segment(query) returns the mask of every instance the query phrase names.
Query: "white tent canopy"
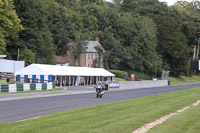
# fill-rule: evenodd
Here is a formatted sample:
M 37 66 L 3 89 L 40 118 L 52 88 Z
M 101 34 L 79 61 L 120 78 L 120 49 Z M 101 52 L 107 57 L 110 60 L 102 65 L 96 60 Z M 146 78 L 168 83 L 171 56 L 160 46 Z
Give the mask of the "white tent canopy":
M 23 68 L 24 68 L 25 64 L 25 62 L 23 61 L 7 60 L 5 59 L 0 59 L 0 72 L 14 73 L 15 72 Z
M 106 70 L 102 68 L 95 68 L 81 67 L 63 66 L 52 65 L 40 64 L 32 64 L 28 66 L 16 72 L 15 71 L 15 75 L 58 75 L 62 76 L 66 75 L 71 76 L 115 76 L 115 75 Z

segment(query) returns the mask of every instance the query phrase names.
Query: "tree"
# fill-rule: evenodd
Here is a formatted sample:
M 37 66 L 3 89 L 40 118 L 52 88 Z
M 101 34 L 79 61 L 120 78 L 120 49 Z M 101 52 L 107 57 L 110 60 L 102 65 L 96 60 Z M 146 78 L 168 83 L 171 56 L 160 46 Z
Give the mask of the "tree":
M 173 75 L 178 76 L 181 74 L 186 74 L 187 76 L 189 69 L 189 53 L 187 45 L 187 41 L 185 36 L 181 31 L 181 27 L 173 17 L 161 16 L 157 16 L 156 21 L 157 24 L 159 28 L 158 30 L 159 34 L 158 33 L 159 44 L 157 48 L 158 53 L 160 54 L 164 62 L 170 66 L 169 70 L 170 70 Z M 164 65 L 163 68 L 165 68 L 166 69 Z
M 122 53 L 127 53 L 123 50 L 126 50 L 120 45 L 120 41 L 115 38 L 113 33 L 111 32 L 109 28 L 105 28 L 105 29 L 100 35 L 99 33 L 99 38 L 101 38 L 100 41 L 101 39 L 101 44 L 106 52 L 104 54 L 104 68 L 111 69 L 122 69 L 122 55 L 125 55 Z
M 182 16 L 183 25 L 182 29 L 184 34 L 186 35 L 188 42 L 188 46 L 192 46 L 192 47 L 197 44 L 198 40 L 198 36 L 197 38 L 196 33 L 200 31 L 200 10 L 199 8 L 200 2 L 196 1 L 194 6 L 192 3 L 191 3 L 184 1 L 179 1 L 172 7 L 176 9 L 181 13 L 183 17 Z
M 76 4 L 76 0 L 57 0 L 55 1 L 61 4 L 66 7 L 71 7 L 75 5 Z
M 21 47 L 29 49 L 34 53 L 35 53 L 35 62 L 38 63 L 44 63 L 53 64 L 55 63 L 54 54 L 55 56 L 55 51 L 53 41 L 52 34 L 49 29 L 48 10 L 46 10 L 52 2 L 53 1 L 49 1 L 45 0 L 44 1 L 38 0 L 30 1 L 32 0 L 18 0 L 20 1 L 15 1 L 16 9 L 17 12 L 19 16 L 22 21 L 22 23 L 25 28 L 26 29 L 19 34 L 20 40 L 25 43 L 21 43 L 25 45 L 26 46 L 21 46 Z
M 35 62 L 38 63 L 43 63 L 54 64 L 55 62 L 54 55 L 55 57 L 55 52 L 62 54 L 63 50 L 64 51 L 62 47 L 63 47 L 69 42 L 75 38 L 74 26 L 71 21 L 69 19 L 71 16 L 67 14 L 68 10 L 64 7 L 53 0 L 42 0 L 44 1 L 38 0 L 33 1 L 29 0 L 16 0 L 15 2 L 16 8 L 16 10 L 20 18 L 25 29 L 24 31 L 20 32 L 19 37 L 19 39 L 15 38 L 10 38 L 10 40 L 16 40 L 17 44 L 13 45 L 12 43 L 8 45 L 7 50 L 9 51 L 13 51 L 16 47 L 21 49 L 21 51 L 24 49 L 30 49 L 35 55 Z M 10 53 L 12 59 L 15 54 L 16 53 L 14 53 Z
M 164 3 L 160 2 L 157 0 L 145 1 L 147 0 L 124 0 L 122 4 L 123 10 L 130 12 L 133 16 L 137 17 L 138 16 L 147 16 L 152 19 L 153 19 L 156 25 L 157 31 L 158 32 L 157 37 L 158 44 L 156 50 L 158 54 L 162 57 L 163 63 L 162 68 L 165 70 L 170 70 L 172 75 L 176 75 L 177 76 L 181 74 L 187 74 L 189 69 L 189 64 L 188 66 L 189 58 L 187 47 L 187 41 L 183 33 L 182 32 L 182 28 L 183 24 L 182 17 L 178 10 L 174 9 L 175 8 L 170 8 Z M 182 60 L 182 62 L 179 61 Z
M 135 24 L 137 28 L 136 28 L 138 33 L 133 37 L 133 42 L 131 43 L 135 43 L 137 46 L 135 50 L 139 51 L 138 52 L 135 56 L 139 58 L 137 59 L 136 57 L 134 64 L 138 64 L 138 60 L 140 60 L 141 66 L 140 65 L 136 65 L 136 70 L 140 70 L 140 72 L 146 73 L 146 74 L 154 76 L 157 76 L 161 74 L 162 66 L 162 61 L 156 49 L 158 45 L 157 34 L 156 26 L 153 20 L 148 17 L 137 17 L 139 18 L 135 19 Z M 143 67 L 143 71 L 142 69 Z
M 48 22 L 47 24 L 51 33 L 53 38 L 53 42 L 56 47 L 56 54 L 59 55 L 64 55 L 66 52 L 68 48 L 67 45 L 67 43 L 74 41 L 76 38 L 76 32 L 79 32 L 78 28 L 76 28 L 77 21 L 78 20 L 73 18 L 77 18 L 76 13 L 70 9 L 64 7 L 56 2 L 52 1 L 46 8 L 45 10 L 47 14 L 48 18 Z
M 80 54 L 84 52 L 86 50 L 88 43 L 86 40 L 87 35 L 85 34 L 80 34 L 82 35 L 78 35 L 76 39 L 75 46 L 74 45 L 73 50 L 74 58 L 77 59 L 78 59 L 78 63 L 80 63 Z M 80 66 L 80 64 L 77 65 Z
M 101 62 L 103 55 L 104 51 L 101 46 L 96 46 L 95 48 L 98 53 L 98 58 L 96 58 L 93 62 L 93 67 L 97 68 L 102 67 L 103 67 L 102 60 Z
M 23 30 L 23 28 L 21 24 L 20 25 L 21 20 L 18 17 L 15 10 L 14 9 L 13 1 L 11 0 L 0 0 L 0 54 L 4 53 L 6 48 L 6 37 L 12 36 L 16 36 L 19 31 Z
M 54 55 L 65 55 L 67 50 L 69 49 L 67 44 L 71 43 L 71 42 L 76 44 L 73 49 L 74 58 L 79 59 L 80 53 L 82 53 L 85 48 L 85 41 L 96 37 L 100 37 L 100 42 L 106 52 L 104 54 L 104 67 L 108 69 L 133 70 L 144 74 L 153 76 L 160 75 L 162 69 L 171 71 L 171 74 L 176 75 L 187 74 L 189 69 L 189 54 L 187 45 L 192 46 L 197 43 L 194 33 L 199 30 L 199 15 L 198 2 L 193 7 L 184 3 L 179 3 L 179 8 L 169 7 L 164 2 L 160 2 L 157 0 L 114 0 L 114 3 L 106 2 L 102 0 L 33 0 L 15 0 L 16 11 L 24 26 L 25 30 L 19 33 L 19 37 L 15 36 L 6 37 L 7 46 L 6 47 L 9 58 L 15 59 L 17 54 L 17 49 L 20 48 L 20 59 L 25 59 L 29 64 L 33 62 L 55 64 Z M 34 57 L 29 63 L 28 60 L 26 57 Z M 3 38 L 4 33 L 0 31 L 0 37 Z M 96 60 L 97 67 L 98 65 L 98 60 Z
M 21 59 L 25 60 L 25 64 L 26 66 L 34 62 L 35 62 L 35 54 L 29 49 L 25 49 L 27 48 L 23 49 L 24 50 L 20 52 L 19 60 L 20 59 L 21 61 Z

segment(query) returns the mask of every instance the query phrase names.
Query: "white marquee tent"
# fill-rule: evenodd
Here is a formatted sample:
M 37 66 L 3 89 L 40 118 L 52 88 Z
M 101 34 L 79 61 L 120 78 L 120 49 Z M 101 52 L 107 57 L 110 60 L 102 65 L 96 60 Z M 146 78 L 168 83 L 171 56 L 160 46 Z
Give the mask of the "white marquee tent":
M 26 78 L 35 78 L 45 80 L 51 80 L 53 75 L 53 80 L 55 79 L 59 80 L 59 84 L 63 84 L 63 79 L 65 80 L 65 84 L 68 80 L 68 84 L 75 84 L 75 80 L 77 85 L 78 84 L 80 83 L 80 77 L 84 77 L 84 85 L 85 84 L 86 84 L 85 82 L 90 82 L 90 83 L 95 80 L 96 81 L 103 80 L 105 79 L 101 77 L 107 77 L 106 80 L 112 80 L 112 79 L 115 75 L 106 70 L 102 68 L 95 68 L 81 67 L 63 66 L 52 65 L 40 64 L 32 64 L 28 66 L 16 72 L 15 71 L 15 76 Z M 78 79 L 79 81 L 77 81 Z

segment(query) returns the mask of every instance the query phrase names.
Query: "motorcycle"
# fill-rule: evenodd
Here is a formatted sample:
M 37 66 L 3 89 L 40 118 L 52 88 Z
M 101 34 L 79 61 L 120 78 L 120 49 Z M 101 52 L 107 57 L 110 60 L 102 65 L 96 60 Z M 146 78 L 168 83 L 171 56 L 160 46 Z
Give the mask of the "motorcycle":
M 104 87 L 105 89 L 104 85 L 100 84 L 99 83 L 96 87 L 96 97 L 99 98 L 100 97 L 101 99 L 104 93 Z

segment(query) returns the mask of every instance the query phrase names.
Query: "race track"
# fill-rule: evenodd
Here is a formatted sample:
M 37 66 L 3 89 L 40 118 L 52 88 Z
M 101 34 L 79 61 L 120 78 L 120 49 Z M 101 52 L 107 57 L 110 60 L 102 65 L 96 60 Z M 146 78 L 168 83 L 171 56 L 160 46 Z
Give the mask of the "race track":
M 185 85 L 175 86 L 171 86 L 154 88 L 150 88 L 138 89 L 130 90 L 110 91 L 106 92 L 103 98 L 96 98 L 96 93 L 78 94 L 66 95 L 54 96 L 35 98 L 22 99 L 16 100 L 0 101 L 0 123 L 8 123 L 10 122 L 23 120 L 27 119 L 41 116 L 52 113 L 66 111 L 66 110 L 79 108 L 91 106 L 96 105 L 109 103 L 122 101 L 139 98 L 142 97 L 156 95 L 161 94 L 169 92 L 182 90 L 196 87 L 200 86 L 200 83 L 195 84 Z

